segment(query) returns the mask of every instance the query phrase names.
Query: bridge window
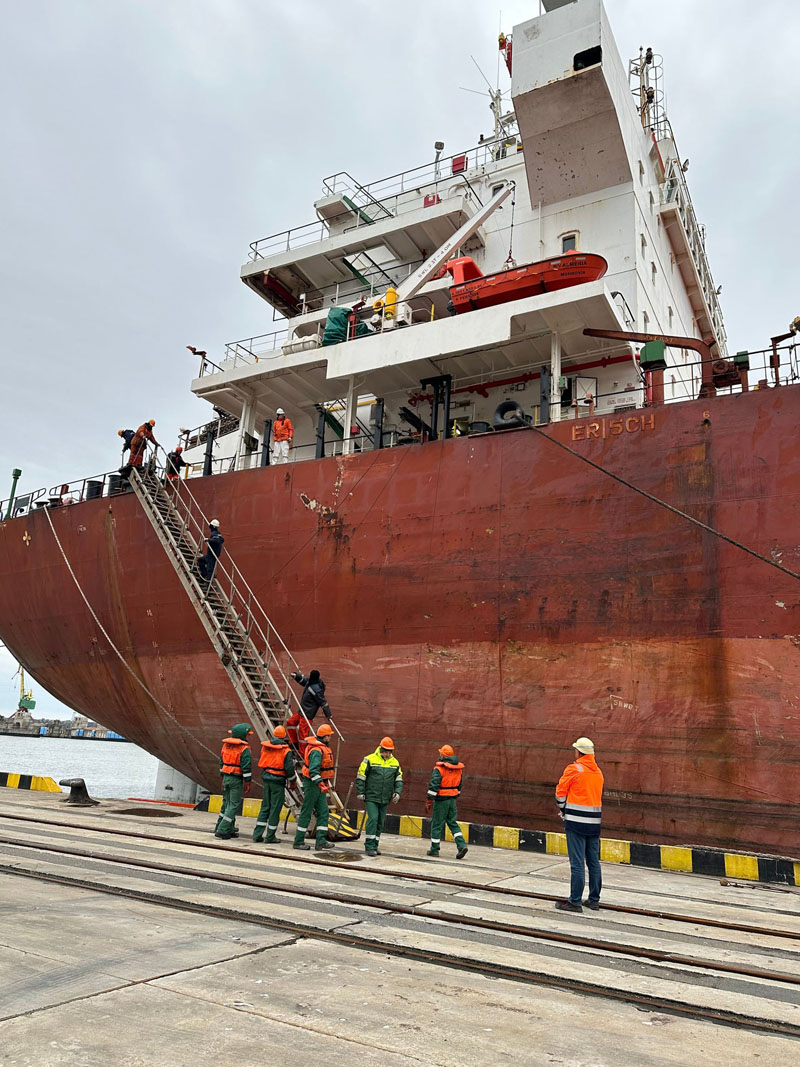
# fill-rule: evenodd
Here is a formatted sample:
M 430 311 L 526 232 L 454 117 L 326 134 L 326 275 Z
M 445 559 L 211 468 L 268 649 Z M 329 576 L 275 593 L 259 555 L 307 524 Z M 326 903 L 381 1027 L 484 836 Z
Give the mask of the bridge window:
M 561 236 L 561 254 L 576 250 L 577 247 L 577 232 L 568 234 Z
M 598 64 L 602 61 L 602 47 L 598 45 L 575 54 L 573 62 L 573 70 L 577 72 Z

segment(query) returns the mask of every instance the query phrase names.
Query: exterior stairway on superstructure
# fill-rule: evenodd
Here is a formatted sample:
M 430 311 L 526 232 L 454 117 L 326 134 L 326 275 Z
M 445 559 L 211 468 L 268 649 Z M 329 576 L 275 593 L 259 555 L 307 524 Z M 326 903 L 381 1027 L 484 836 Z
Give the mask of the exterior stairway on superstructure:
M 248 719 L 262 740 L 286 719 L 290 703 L 299 705 L 288 675 L 279 662 L 278 655 L 288 659 L 292 671 L 296 665 L 259 604 L 228 556 L 217 563 L 215 574 L 206 591 L 197 566 L 208 522 L 187 487 L 178 481 L 163 483 L 153 466 L 131 472 L 130 483 L 170 560 L 231 681 Z M 303 794 L 295 783 L 286 788 L 287 805 L 297 817 Z M 339 798 L 332 791 L 331 800 L 341 809 Z M 267 624 L 266 634 L 257 616 Z

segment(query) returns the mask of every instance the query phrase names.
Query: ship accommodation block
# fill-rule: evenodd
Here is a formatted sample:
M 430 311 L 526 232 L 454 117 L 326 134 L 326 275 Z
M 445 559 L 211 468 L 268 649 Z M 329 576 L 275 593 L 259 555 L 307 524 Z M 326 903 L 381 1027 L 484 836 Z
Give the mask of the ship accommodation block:
M 385 444 L 415 439 L 399 412 L 410 403 L 424 421 L 430 423 L 430 399 L 421 398 L 420 380 L 443 374 L 452 375 L 451 417 L 464 427 L 490 423 L 497 404 L 511 395 L 529 415 L 541 405 L 539 370 L 550 368 L 552 420 L 630 409 L 646 401 L 634 352 L 628 344 L 583 337 L 585 326 L 715 339 L 720 356 L 725 354 L 725 336 L 703 245 L 668 122 L 644 126 L 600 0 L 579 0 L 515 28 L 512 94 L 519 131 L 423 167 L 363 186 L 346 173 L 326 178 L 315 221 L 252 244 L 241 279 L 287 320 L 281 331 L 228 346 L 227 359 L 194 381 L 193 391 L 240 420 L 240 432 L 221 445 L 221 455 L 236 451 L 238 467 L 257 463 L 256 439 L 279 405 L 295 422 L 295 459 L 314 457 L 319 404 L 336 404 L 345 439 L 328 447 L 349 451 L 349 424 L 357 412 L 366 424 L 374 397 L 385 400 Z M 330 307 L 364 304 L 360 317 L 368 320 L 373 300 L 404 279 L 508 179 L 515 183 L 515 205 L 507 202 L 462 247 L 485 275 L 503 269 L 510 252 L 518 265 L 556 256 L 573 247 L 605 256 L 609 272 L 599 281 L 453 317 L 448 314 L 449 275 L 429 281 L 411 301 L 413 324 L 321 348 L 320 341 Z M 696 397 L 701 375 L 694 353 L 672 350 L 664 377 L 666 401 Z M 370 447 L 368 435 L 361 434 L 358 447 Z

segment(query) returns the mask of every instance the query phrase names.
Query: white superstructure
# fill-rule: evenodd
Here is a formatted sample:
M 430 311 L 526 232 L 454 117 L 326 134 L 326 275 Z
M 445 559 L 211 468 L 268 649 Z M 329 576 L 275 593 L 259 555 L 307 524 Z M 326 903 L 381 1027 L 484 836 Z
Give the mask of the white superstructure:
M 648 50 L 625 68 L 617 52 L 601 0 L 549 1 L 545 14 L 513 28 L 512 112 L 497 115 L 494 135 L 470 149 L 447 156 L 437 143 L 435 162 L 363 186 L 345 172 L 326 178 L 311 222 L 254 242 L 240 276 L 283 320 L 275 332 L 228 345 L 220 362 L 204 357 L 192 390 L 239 422 L 217 442 L 215 471 L 260 463 L 260 443 L 278 407 L 285 409 L 295 426 L 294 459 L 402 443 L 416 434 L 413 416 L 431 425 L 433 393 L 420 382 L 449 375 L 449 433 L 477 432 L 489 426 L 498 403 L 511 397 L 533 418 L 540 410 L 542 368 L 550 384 L 551 420 L 628 409 L 646 402 L 644 381 L 630 344 L 584 336 L 584 327 L 715 339 L 719 356 L 725 356 L 725 336 L 716 292 L 707 264 L 704 231 L 696 221 L 674 137 L 661 105 L 660 60 Z M 602 279 L 457 315 L 448 312 L 450 275 L 429 279 L 407 302 L 407 325 L 392 315 L 392 293 L 509 181 L 515 190 L 464 242 L 455 254 L 472 256 L 484 275 L 557 256 L 574 248 L 606 257 L 609 269 Z M 697 396 L 700 378 L 696 354 L 672 349 L 664 376 L 664 400 Z M 365 335 L 322 346 L 330 308 L 354 308 Z M 390 313 L 376 314 L 375 301 L 383 296 Z M 195 440 L 190 456 L 198 463 L 203 441 Z

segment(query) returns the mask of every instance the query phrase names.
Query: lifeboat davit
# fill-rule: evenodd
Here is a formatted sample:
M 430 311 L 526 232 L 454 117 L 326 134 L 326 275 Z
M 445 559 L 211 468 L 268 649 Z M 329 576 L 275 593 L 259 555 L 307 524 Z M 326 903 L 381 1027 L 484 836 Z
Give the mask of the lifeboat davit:
M 548 292 L 552 292 L 599 279 L 606 274 L 608 263 L 601 255 L 571 251 L 559 256 L 484 276 L 472 257 L 462 257 L 449 261 L 446 268 L 453 278 L 450 295 L 455 313 L 462 313 Z

